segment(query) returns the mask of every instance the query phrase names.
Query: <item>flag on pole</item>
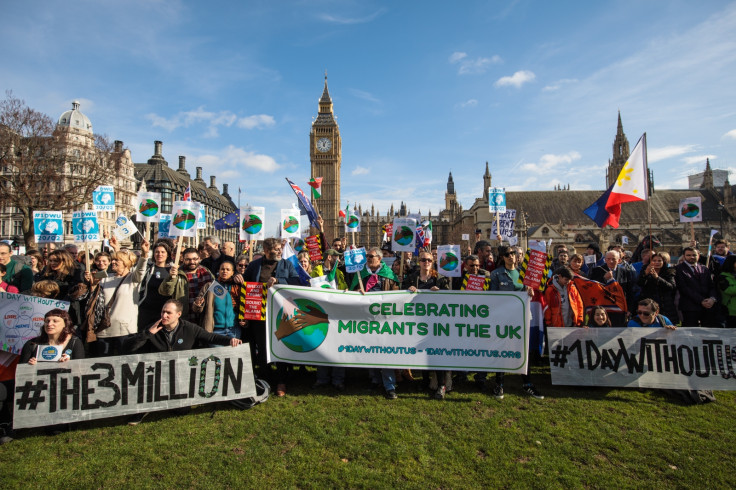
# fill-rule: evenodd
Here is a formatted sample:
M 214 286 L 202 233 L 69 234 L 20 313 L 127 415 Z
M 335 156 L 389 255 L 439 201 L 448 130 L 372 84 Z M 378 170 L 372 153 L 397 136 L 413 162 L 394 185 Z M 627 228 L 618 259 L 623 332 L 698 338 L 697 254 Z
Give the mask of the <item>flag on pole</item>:
M 307 197 L 301 189 L 301 188 L 287 178 L 286 177 L 287 182 L 291 187 L 298 199 L 299 203 L 299 207 L 301 210 L 301 214 L 306 214 L 309 219 L 310 225 L 316 227 L 314 228 L 319 228 L 318 215 L 316 211 L 312 205 Z
M 348 204 L 346 206 L 345 210 L 340 210 L 339 213 L 339 217 L 346 218 L 349 212 L 349 201 Z
M 644 133 L 637 143 L 629 158 L 619 174 L 616 180 L 601 197 L 583 212 L 602 228 L 608 225 L 618 229 L 621 212 L 621 204 L 628 202 L 643 201 L 648 199 L 648 179 L 646 145 L 646 133 Z
M 290 262 L 298 274 L 301 281 L 302 285 L 309 285 L 311 277 L 304 269 L 299 262 L 297 255 L 287 240 L 283 247 L 282 258 Z
M 191 183 L 188 183 L 188 185 L 185 191 L 184 192 L 182 200 L 185 201 L 191 201 Z
M 321 197 L 321 186 L 323 178 L 322 177 L 319 177 L 315 178 L 311 178 L 309 182 L 309 184 L 312 189 L 312 197 L 313 199 L 317 199 Z

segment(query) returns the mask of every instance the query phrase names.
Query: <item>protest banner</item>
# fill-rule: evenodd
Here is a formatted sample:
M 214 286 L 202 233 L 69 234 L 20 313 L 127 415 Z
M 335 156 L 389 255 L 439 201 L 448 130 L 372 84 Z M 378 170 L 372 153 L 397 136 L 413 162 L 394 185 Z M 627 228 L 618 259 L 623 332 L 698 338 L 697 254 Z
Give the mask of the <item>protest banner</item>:
M 392 225 L 392 251 L 397 252 L 414 252 L 416 240 L 416 230 L 417 224 L 416 219 L 408 218 L 394 218 Z
M 170 234 L 171 222 L 171 214 L 159 214 L 160 220 L 158 224 L 158 238 L 172 238 L 172 235 Z
M 155 223 L 159 221 L 161 202 L 161 194 L 156 192 L 138 192 L 136 206 L 136 222 L 144 222 Z
M 519 270 L 520 277 L 519 278 L 523 285 L 536 290 L 544 290 L 548 281 L 549 269 L 551 266 L 551 257 L 547 255 L 545 241 L 537 242 L 530 241 L 530 246 L 525 255 Z
M 269 289 L 267 312 L 267 353 L 269 361 L 311 365 L 369 367 L 403 369 L 407 368 L 485 371 L 526 373 L 529 324 L 528 295 L 514 292 L 470 292 L 448 291 L 424 292 L 389 291 L 363 294 L 322 289 L 277 285 Z
M 97 215 L 96 211 L 74 211 L 72 217 L 72 228 L 74 236 L 74 241 L 79 243 L 83 242 L 100 241 L 99 225 L 97 219 Z
M 114 186 L 106 186 L 100 185 L 92 192 L 92 199 L 93 209 L 96 211 L 115 211 L 115 201 Z
M 552 383 L 558 385 L 608 386 L 696 390 L 736 390 L 736 374 L 734 370 L 736 347 L 736 332 L 725 329 L 697 327 L 672 330 L 661 328 L 548 328 L 548 334 Z
M 13 428 L 25 428 L 76 422 L 232 400 L 256 396 L 249 345 L 244 344 L 237 347 L 225 347 L 77 360 L 61 363 L 34 365 L 22 364 L 17 366 Z
M 462 273 L 460 256 L 461 257 L 460 245 L 440 245 L 437 249 L 438 265 L 438 274 L 447 277 L 460 277 Z
M 364 247 L 345 250 L 344 255 L 344 260 L 346 271 L 349 273 L 355 273 L 363 270 L 367 262 L 366 251 Z
M 345 227 L 345 231 L 350 233 L 361 232 L 361 225 L 359 216 L 356 213 L 356 209 L 350 209 L 349 203 L 346 209 Z
M 702 222 L 702 208 L 701 197 L 692 197 L 681 199 L 679 206 L 679 214 L 680 222 Z
M 493 187 L 488 189 L 489 199 L 489 210 L 492 215 L 496 213 L 500 214 L 506 212 L 506 198 L 505 189 L 501 188 L 497 188 Z
M 500 235 L 504 239 L 510 242 L 511 238 L 514 236 L 514 232 L 516 216 L 516 210 L 507 209 L 504 213 L 499 213 L 499 219 L 492 222 L 491 236 L 496 237 L 494 236 Z
M 68 311 L 70 302 L 14 293 L 0 292 L 0 316 L 2 320 L 0 324 L 0 343 L 2 350 L 16 354 L 20 353 L 25 342 L 39 335 L 44 322 L 44 315 L 49 311 L 56 308 Z
M 265 283 L 249 282 L 245 282 L 240 289 L 240 299 L 239 303 L 240 307 L 238 318 L 240 320 L 250 320 L 265 321 L 267 294 L 267 289 Z
M 175 201 L 172 206 L 171 221 L 171 225 L 169 229 L 169 237 L 196 237 L 196 223 L 198 219 L 199 210 L 198 212 L 199 203 L 191 201 Z
M 467 274 L 463 279 L 461 286 L 461 290 L 468 291 L 485 291 L 489 290 L 490 280 L 483 275 Z
M 206 205 L 202 203 L 199 203 L 199 213 L 197 223 L 197 230 L 206 229 L 207 225 L 206 214 Z
M 265 215 L 265 207 L 244 207 L 240 209 L 240 220 L 241 224 L 240 229 L 240 240 L 248 241 L 251 240 L 263 240 L 265 237 L 264 227 Z
M 120 215 L 116 220 L 116 228 L 113 229 L 113 235 L 120 241 L 121 241 L 133 235 L 138 232 L 136 225 L 129 219 L 125 215 Z
M 63 220 L 63 213 L 60 211 L 33 211 L 34 231 L 34 235 L 37 243 L 56 243 L 63 242 L 64 237 Z
M 298 209 L 280 209 L 281 217 L 281 238 L 300 238 L 301 221 L 299 211 Z
M 310 259 L 312 261 L 319 261 L 323 260 L 321 246 L 321 241 L 319 235 L 313 235 L 305 238 L 304 240 L 306 248 L 309 253 Z

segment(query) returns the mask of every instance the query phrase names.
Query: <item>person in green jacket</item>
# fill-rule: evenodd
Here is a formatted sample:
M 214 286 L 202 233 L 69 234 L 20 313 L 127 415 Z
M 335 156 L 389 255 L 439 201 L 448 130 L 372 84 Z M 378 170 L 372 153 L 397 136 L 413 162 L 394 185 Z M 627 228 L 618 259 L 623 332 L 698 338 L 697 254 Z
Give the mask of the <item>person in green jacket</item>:
M 726 328 L 736 328 L 736 255 L 728 255 L 724 261 L 717 282 L 717 286 L 721 293 L 722 303 L 725 310 L 726 318 Z

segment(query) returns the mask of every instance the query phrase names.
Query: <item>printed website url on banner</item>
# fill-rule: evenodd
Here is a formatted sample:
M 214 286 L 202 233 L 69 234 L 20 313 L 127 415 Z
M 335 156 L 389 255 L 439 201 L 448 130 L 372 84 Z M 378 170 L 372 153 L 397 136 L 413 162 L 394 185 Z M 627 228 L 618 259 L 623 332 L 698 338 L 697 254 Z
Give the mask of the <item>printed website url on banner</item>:
M 394 354 L 403 354 L 414 355 L 418 353 L 425 353 L 430 356 L 480 357 L 495 358 L 506 358 L 521 359 L 521 352 L 517 351 L 506 351 L 471 349 L 464 349 L 456 348 L 452 349 L 438 348 L 417 349 L 413 347 L 372 346 L 354 345 L 342 345 L 338 347 L 338 352 L 355 353 Z

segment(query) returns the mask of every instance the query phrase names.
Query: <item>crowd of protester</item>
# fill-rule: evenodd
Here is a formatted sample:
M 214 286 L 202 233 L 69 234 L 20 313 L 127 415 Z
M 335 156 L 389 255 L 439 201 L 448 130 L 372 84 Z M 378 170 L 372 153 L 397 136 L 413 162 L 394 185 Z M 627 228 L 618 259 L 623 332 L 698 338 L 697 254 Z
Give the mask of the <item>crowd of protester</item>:
M 283 241 L 271 237 L 262 243 L 262 252 L 236 255 L 236 244 L 208 235 L 198 247 L 182 247 L 179 261 L 175 260 L 176 244 L 173 240 L 142 241 L 139 252 L 120 247 L 114 238 L 109 240 L 109 249 L 88 256 L 73 244 L 28 251 L 24 256 L 13 256 L 10 245 L 0 242 L 0 290 L 69 301 L 69 311 L 55 309 L 47 313 L 40 336 L 26 342 L 18 362 L 36 364 L 35 347 L 40 344 L 58 345 L 65 353 L 60 362 L 76 359 L 246 343 L 250 345 L 256 376 L 270 380 L 277 396 L 285 396 L 294 366 L 281 363 L 266 364 L 266 322 L 237 319 L 244 282 L 309 286 L 301 278 L 291 261 L 283 259 Z M 632 253 L 617 244 L 603 253 L 595 242 L 580 251 L 562 244 L 549 251 L 553 258 L 548 284 L 543 294 L 521 284 L 519 271 L 525 253 L 520 247 L 501 245 L 495 248 L 483 239 L 462 258 L 462 276 L 454 279 L 438 275 L 436 250 L 422 250 L 417 254 L 391 252 L 390 244 L 366 249 L 366 266 L 360 273 L 347 273 L 343 258 L 347 244 L 345 238 L 330 241 L 320 232 L 322 259 L 313 263 L 308 252 L 298 253 L 299 264 L 311 278 L 333 273 L 338 289 L 371 292 L 403 289 L 409 291 L 463 290 L 468 275 L 477 275 L 487 279 L 490 291 L 516 291 L 543 298 L 545 326 L 595 328 L 618 327 L 736 327 L 736 255 L 732 255 L 725 240 L 715 240 L 712 254 L 704 258 L 695 246 L 685 247 L 675 264 L 654 237 L 644 239 Z M 454 383 L 463 382 L 472 374 L 476 384 L 500 401 L 504 396 L 504 373 L 497 373 L 494 380 L 486 379 L 487 373 L 455 373 L 435 369 L 422 377 L 435 398 L 444 399 Z M 576 286 L 578 278 L 595 281 L 624 295 L 626 309 L 586 305 Z M 366 378 L 389 399 L 396 399 L 399 380 L 413 379 L 412 372 L 389 369 L 368 369 Z M 313 388 L 345 390 L 346 368 L 319 366 Z M 523 392 L 539 400 L 544 398 L 527 374 L 521 376 Z M 209 287 L 215 280 L 229 291 L 225 298 L 214 294 Z M 10 412 L 6 409 L 2 418 L 7 422 Z M 131 423 L 142 421 L 140 414 Z M 85 261 L 90 260 L 89 273 Z

